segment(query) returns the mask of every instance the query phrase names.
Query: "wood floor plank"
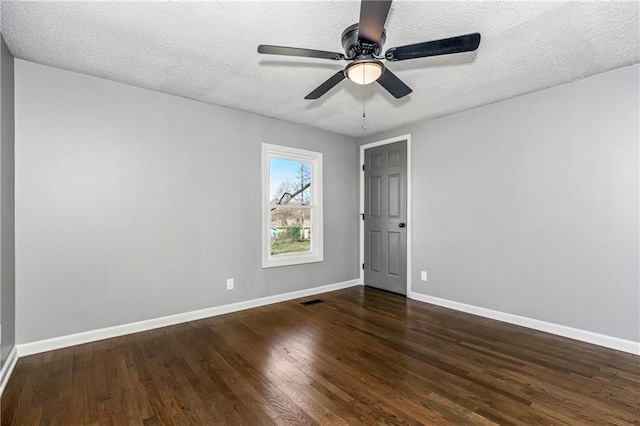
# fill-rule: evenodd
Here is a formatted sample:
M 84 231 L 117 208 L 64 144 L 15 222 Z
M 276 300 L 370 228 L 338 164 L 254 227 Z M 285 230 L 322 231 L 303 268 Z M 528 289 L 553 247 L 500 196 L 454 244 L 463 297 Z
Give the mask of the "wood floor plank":
M 325 302 L 305 306 L 296 300 L 21 358 L 3 394 L 0 410 L 1 425 L 259 425 L 451 424 L 508 425 L 551 424 L 593 424 L 640 425 L 640 357 L 415 301 L 370 288 L 355 287 L 318 296 Z

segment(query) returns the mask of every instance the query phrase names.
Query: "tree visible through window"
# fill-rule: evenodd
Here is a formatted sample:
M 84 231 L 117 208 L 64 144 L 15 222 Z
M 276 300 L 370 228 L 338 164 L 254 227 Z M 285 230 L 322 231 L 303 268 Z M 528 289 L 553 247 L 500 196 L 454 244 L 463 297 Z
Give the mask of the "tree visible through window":
M 311 192 L 310 188 L 311 182 L 311 166 L 308 162 L 275 158 L 270 158 L 271 216 L 271 254 L 276 255 L 286 253 L 298 253 L 309 252 L 311 248 L 311 228 L 310 207 Z
M 301 263 L 322 261 L 322 180 L 321 176 L 322 166 L 322 154 L 313 152 L 284 147 L 263 144 L 263 199 L 265 203 L 265 216 L 262 224 L 269 228 L 263 230 L 263 267 L 280 266 Z

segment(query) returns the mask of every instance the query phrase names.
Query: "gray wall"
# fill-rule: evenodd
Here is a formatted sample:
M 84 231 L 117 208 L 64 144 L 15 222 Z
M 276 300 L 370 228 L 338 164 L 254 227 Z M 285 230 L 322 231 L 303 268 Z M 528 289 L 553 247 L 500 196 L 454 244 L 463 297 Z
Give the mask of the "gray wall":
M 360 140 L 365 143 L 407 133 L 412 133 L 413 149 L 413 232 L 412 279 L 415 292 L 640 342 L 639 243 L 639 69 L 636 65 L 472 110 L 408 126 Z M 428 270 L 428 283 L 420 281 L 420 270 Z
M 23 343 L 344 281 L 358 278 L 357 231 L 352 222 L 357 215 L 357 153 L 355 139 L 298 125 L 16 60 L 16 222 L 17 342 Z M 261 142 L 318 150 L 324 154 L 324 262 L 261 270 Z M 227 292 L 224 279 L 234 277 L 236 290 Z
M 0 72 L 0 321 L 2 336 L 0 348 L 0 366 L 4 363 L 15 344 L 15 280 L 14 257 L 15 253 L 14 236 L 14 60 L 4 40 L 0 34 L 1 53 Z

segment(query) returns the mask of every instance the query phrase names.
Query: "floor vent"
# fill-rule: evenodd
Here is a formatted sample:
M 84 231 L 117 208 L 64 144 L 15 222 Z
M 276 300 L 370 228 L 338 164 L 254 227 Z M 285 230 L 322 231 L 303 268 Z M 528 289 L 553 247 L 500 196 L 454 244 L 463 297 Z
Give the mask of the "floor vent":
M 319 299 L 312 299 L 314 300 L 304 301 L 306 302 L 301 302 L 302 305 L 308 306 L 317 304 L 322 303 L 324 303 L 323 300 Z

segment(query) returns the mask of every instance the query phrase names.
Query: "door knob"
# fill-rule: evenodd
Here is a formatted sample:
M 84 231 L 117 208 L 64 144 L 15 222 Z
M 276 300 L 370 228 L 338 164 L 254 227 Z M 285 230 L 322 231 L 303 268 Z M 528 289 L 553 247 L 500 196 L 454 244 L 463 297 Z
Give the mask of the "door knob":
M 405 228 L 406 226 L 406 224 L 404 223 L 399 223 L 399 227 L 401 228 Z

